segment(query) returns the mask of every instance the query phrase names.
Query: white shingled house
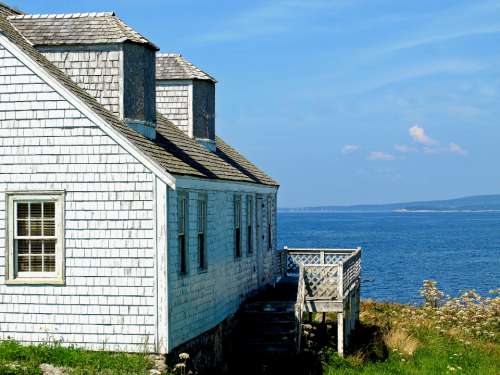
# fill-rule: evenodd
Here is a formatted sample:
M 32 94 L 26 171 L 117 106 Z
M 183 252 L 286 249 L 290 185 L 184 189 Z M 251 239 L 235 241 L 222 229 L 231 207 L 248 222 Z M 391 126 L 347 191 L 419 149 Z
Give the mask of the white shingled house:
M 212 329 L 236 312 L 243 300 L 254 291 L 272 282 L 276 243 L 276 211 L 277 183 L 217 136 L 215 125 L 215 80 L 179 55 L 157 53 L 158 48 L 111 13 L 29 15 L 2 5 L 0 9 L 0 339 L 11 338 L 23 343 L 38 343 L 54 337 L 65 345 L 107 350 L 168 352 Z

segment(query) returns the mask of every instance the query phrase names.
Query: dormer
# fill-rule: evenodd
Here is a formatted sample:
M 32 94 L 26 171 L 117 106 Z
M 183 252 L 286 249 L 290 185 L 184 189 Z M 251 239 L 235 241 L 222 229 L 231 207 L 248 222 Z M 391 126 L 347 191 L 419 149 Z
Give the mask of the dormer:
M 179 54 L 156 54 L 156 100 L 157 110 L 188 135 L 212 151 L 216 150 L 215 139 L 215 88 L 216 80 L 212 77 L 192 64 Z
M 72 14 L 25 15 L 10 16 L 9 20 L 43 55 L 68 75 L 81 87 L 96 98 L 103 106 L 128 123 L 130 127 L 149 138 L 156 138 L 155 54 L 158 48 L 147 39 L 128 26 L 113 13 L 78 13 Z

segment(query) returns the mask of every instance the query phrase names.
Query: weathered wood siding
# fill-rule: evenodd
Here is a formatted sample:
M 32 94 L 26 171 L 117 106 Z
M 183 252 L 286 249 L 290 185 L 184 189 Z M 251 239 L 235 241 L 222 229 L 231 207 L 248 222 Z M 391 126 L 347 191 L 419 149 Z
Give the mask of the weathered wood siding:
M 157 110 L 176 125 L 184 132 L 191 137 L 192 135 L 191 123 L 192 119 L 192 93 L 193 87 L 191 81 L 156 81 L 156 102 Z
M 66 345 L 74 344 L 95 349 L 141 351 L 145 347 L 152 350 L 155 339 L 157 307 L 155 293 L 153 175 L 110 137 L 73 107 L 68 102 L 6 50 L 0 46 L 0 340 L 8 336 L 25 343 L 42 342 L 58 338 Z M 65 232 L 66 263 L 65 272 L 66 284 L 62 286 L 5 285 L 5 190 L 66 190 Z
M 43 47 L 39 48 L 44 55 L 49 60 L 60 69 L 70 76 L 77 84 L 88 92 L 109 110 L 120 116 L 121 100 L 123 89 L 123 85 L 121 77 L 123 76 L 123 52 L 120 45 L 110 44 L 111 45 L 91 46 L 59 46 Z
M 189 236 L 188 241 L 188 275 L 179 274 L 179 260 L 177 208 L 177 192 L 169 189 L 168 200 L 169 209 L 168 216 L 168 242 L 169 256 L 168 260 L 169 278 L 169 336 L 171 349 L 191 339 L 212 328 L 236 311 L 249 293 L 257 289 L 259 285 L 257 278 L 257 257 L 259 253 L 257 249 L 256 223 L 254 218 L 253 254 L 247 254 L 246 210 L 248 210 L 246 196 L 250 193 L 254 198 L 252 203 L 256 204 L 256 191 L 240 189 L 238 185 L 228 182 L 224 190 L 204 190 L 188 189 L 184 190 L 188 195 Z M 207 195 L 207 271 L 198 270 L 197 238 L 196 234 L 197 222 L 197 199 L 200 192 Z M 234 238 L 233 234 L 234 222 L 234 194 L 240 194 L 242 199 L 242 254 L 241 258 L 235 258 Z M 265 271 L 260 285 L 272 282 L 273 276 L 273 261 L 274 251 L 267 249 L 267 231 L 263 231 L 262 248 L 261 252 Z M 276 247 L 276 237 L 274 236 L 274 250 Z M 267 206 L 267 199 L 261 201 Z M 254 207 L 254 217 L 256 212 Z

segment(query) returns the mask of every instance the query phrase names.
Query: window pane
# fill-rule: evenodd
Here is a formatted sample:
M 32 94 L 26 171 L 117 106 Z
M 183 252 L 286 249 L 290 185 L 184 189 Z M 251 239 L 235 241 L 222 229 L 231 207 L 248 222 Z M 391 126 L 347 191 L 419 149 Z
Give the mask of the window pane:
M 35 240 L 31 241 L 31 254 L 42 254 L 42 241 L 38 240 Z
M 31 232 L 30 233 L 31 236 L 41 236 L 42 234 L 42 222 L 39 220 L 31 220 L 30 225 Z
M 18 203 L 17 206 L 17 217 L 18 219 L 21 218 L 27 219 L 28 217 L 28 203 Z
M 55 245 L 56 241 L 54 240 L 45 240 L 44 243 L 44 254 L 55 254 Z
M 27 240 L 18 240 L 17 242 L 18 246 L 17 248 L 18 254 L 28 254 L 29 252 L 29 241 Z
M 239 228 L 236 228 L 235 231 L 235 244 L 236 250 L 235 248 L 236 257 L 240 257 L 241 255 L 241 233 Z
M 18 259 L 18 272 L 29 272 L 29 257 L 27 256 L 19 256 Z
M 203 269 L 204 269 L 206 264 L 205 261 L 205 243 L 204 234 L 200 233 L 198 236 L 198 245 L 199 267 Z
M 187 271 L 186 262 L 186 248 L 185 237 L 186 236 L 183 235 L 179 236 L 179 245 L 180 255 L 179 253 L 180 259 L 180 273 L 184 275 Z
M 45 219 L 43 223 L 44 231 L 44 236 L 55 236 L 55 221 L 53 220 L 49 220 Z
M 186 200 L 183 196 L 179 199 L 178 206 L 178 228 L 180 234 L 186 233 L 185 232 L 186 212 Z
M 32 272 L 39 273 L 56 271 L 56 242 L 57 242 L 55 229 L 56 221 L 56 202 L 52 201 L 45 202 L 36 200 L 31 202 L 15 201 L 16 215 L 15 219 L 16 237 L 14 238 L 15 244 L 15 260 L 16 268 L 15 272 Z M 35 238 L 26 239 L 18 238 L 23 236 Z M 46 237 L 52 237 L 55 239 L 50 239 Z
M 29 222 L 26 220 L 18 220 L 17 223 L 17 235 L 20 236 L 27 236 L 29 235 L 28 224 Z
M 55 256 L 45 256 L 44 259 L 44 271 L 47 272 L 55 272 Z
M 44 202 L 43 205 L 44 214 L 44 218 L 55 218 L 55 203 L 53 202 Z
M 241 215 L 241 201 L 239 197 L 235 197 L 234 204 L 235 225 L 235 228 L 239 228 L 240 227 Z
M 42 256 L 31 256 L 31 272 L 42 272 Z
M 204 233 L 205 231 L 205 225 L 206 207 L 206 201 L 204 200 L 198 200 L 198 233 Z
M 32 219 L 35 218 L 41 218 L 42 216 L 42 203 L 31 203 L 30 206 L 30 216 Z
M 253 251 L 253 232 L 252 227 L 250 224 L 247 228 L 247 249 L 249 254 L 251 254 Z

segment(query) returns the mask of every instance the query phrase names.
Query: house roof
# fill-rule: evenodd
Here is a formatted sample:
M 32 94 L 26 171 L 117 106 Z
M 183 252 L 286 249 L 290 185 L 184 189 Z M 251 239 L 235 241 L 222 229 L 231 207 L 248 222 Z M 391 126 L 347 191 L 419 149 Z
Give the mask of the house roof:
M 24 14 L 22 12 L 14 8 L 10 7 L 2 2 L 0 2 L 0 15 L 7 16 Z
M 217 145 L 216 153 L 219 157 L 238 170 L 253 180 L 257 182 L 262 183 L 268 185 L 279 185 L 277 182 L 265 173 L 254 164 L 232 147 L 224 141 L 218 136 L 216 136 L 216 147 Z
M 176 126 L 159 113 L 157 113 L 157 138 L 153 141 L 158 148 L 158 156 L 163 160 L 163 164 L 170 173 L 196 176 L 201 177 L 222 179 L 256 183 L 276 186 L 279 184 L 257 168 L 241 155 L 228 146 L 222 139 L 218 138 L 216 142 L 217 150 L 215 153 L 208 150 L 195 140 L 188 136 Z
M 127 25 L 112 12 L 104 12 L 102 13 L 47 14 L 18 14 L 8 15 L 8 19 L 17 29 L 20 33 L 24 36 L 33 44 L 39 46 L 43 45 L 48 46 L 80 44 L 122 43 L 127 41 L 151 46 L 153 48 L 158 49 L 153 43 Z
M 180 54 L 168 53 L 170 54 L 157 54 L 156 59 L 156 80 L 182 80 L 189 79 L 208 80 L 216 83 L 216 80 L 211 76 L 197 67 L 187 60 Z
M 157 113 L 157 136 L 155 140 L 151 140 L 128 127 L 126 123 L 104 107 L 92 96 L 86 91 L 80 87 L 67 75 L 53 64 L 38 51 L 32 45 L 9 21 L 3 14 L 4 9 L 0 4 L 0 32 L 16 45 L 51 76 L 55 79 L 67 90 L 77 97 L 89 108 L 104 121 L 124 136 L 131 142 L 145 155 L 154 161 L 171 174 L 187 175 L 213 179 L 219 179 L 254 183 L 277 186 L 278 184 L 239 154 L 224 143 L 221 139 L 217 139 L 217 153 L 212 153 L 184 133 L 177 127 L 161 115 Z

